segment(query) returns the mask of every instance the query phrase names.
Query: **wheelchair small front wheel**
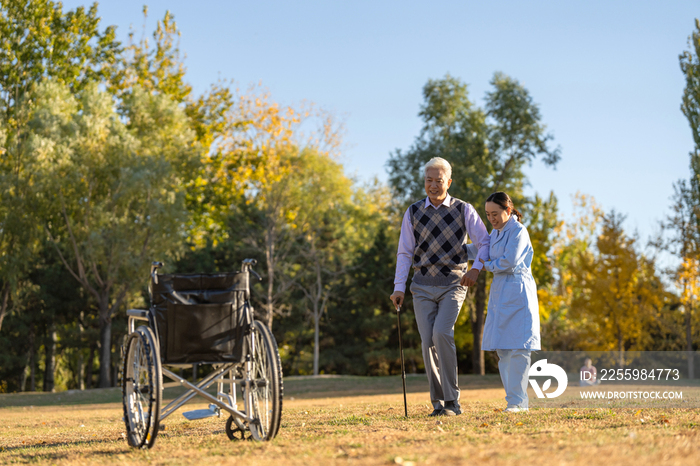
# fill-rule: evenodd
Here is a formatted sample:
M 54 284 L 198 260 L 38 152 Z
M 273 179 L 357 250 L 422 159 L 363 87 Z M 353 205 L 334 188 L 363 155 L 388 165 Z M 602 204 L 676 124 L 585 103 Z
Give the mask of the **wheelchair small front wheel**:
M 255 320 L 248 343 L 248 350 L 251 355 L 252 369 L 247 386 L 244 386 L 247 414 L 255 420 L 247 425 L 254 439 L 265 441 L 273 439 L 277 434 L 280 426 L 283 396 L 283 387 L 281 363 L 276 341 L 267 326 L 261 322 Z
M 141 326 L 128 336 L 125 348 L 122 384 L 122 391 L 124 418 L 128 444 L 135 448 L 151 448 L 154 444 L 158 433 L 160 417 L 160 408 L 162 393 L 162 372 L 158 344 L 151 329 L 145 326 Z
M 249 432 L 249 430 L 245 425 L 236 419 L 232 416 L 230 416 L 227 421 L 225 427 L 225 431 L 227 435 L 230 440 L 251 440 L 251 435 L 246 436 L 246 432 Z

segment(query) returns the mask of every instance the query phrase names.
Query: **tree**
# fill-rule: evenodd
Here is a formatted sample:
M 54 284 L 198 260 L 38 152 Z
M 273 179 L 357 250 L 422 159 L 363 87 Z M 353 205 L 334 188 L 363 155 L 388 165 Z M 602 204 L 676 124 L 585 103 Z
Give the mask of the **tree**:
M 297 265 L 295 272 L 295 285 L 304 294 L 314 324 L 314 344 L 313 375 L 319 375 L 320 335 L 321 318 L 327 311 L 327 305 L 334 291 L 357 257 L 374 236 L 375 217 L 382 206 L 359 190 L 354 190 L 351 180 L 344 175 L 342 166 L 327 155 L 308 150 L 301 153 L 292 164 L 295 168 L 294 174 L 289 177 L 289 190 L 298 190 L 297 198 L 302 201 L 297 218 L 299 222 L 297 247 L 294 255 Z M 304 209 L 303 205 L 311 207 Z
M 683 307 L 685 328 L 686 346 L 689 356 L 688 364 L 689 374 L 689 378 L 695 378 L 694 369 L 693 344 L 694 337 L 693 333 L 692 322 L 693 313 L 696 308 L 700 295 L 700 280 L 698 276 L 698 270 L 700 270 L 700 262 L 697 258 L 691 257 L 685 257 L 678 270 L 677 282 L 682 285 L 681 292 L 681 302 Z
M 553 344 L 561 345 L 566 338 L 567 331 L 563 317 L 567 311 L 563 297 L 557 294 L 555 288 L 557 259 L 554 253 L 554 244 L 564 224 L 558 217 L 558 202 L 553 192 L 551 192 L 548 199 L 543 199 L 537 194 L 526 205 L 523 211 L 534 253 L 531 267 L 533 276 L 537 285 L 537 292 L 542 333 L 542 347 L 551 349 Z
M 188 179 L 186 200 L 191 216 L 188 228 L 188 241 L 194 247 L 203 247 L 212 235 L 214 244 L 225 236 L 225 225 L 229 212 L 228 205 L 222 209 L 218 209 L 217 201 L 229 200 L 221 197 L 222 190 L 231 186 L 206 170 L 223 159 L 223 152 L 230 149 L 230 140 L 227 136 L 245 123 L 233 117 L 234 94 L 230 88 L 230 82 L 220 81 L 212 84 L 208 90 L 198 96 L 192 94 L 192 86 L 185 81 L 186 70 L 179 48 L 180 32 L 172 14 L 167 10 L 162 19 L 158 21 L 149 41 L 145 27 L 140 40 L 135 41 L 133 29 L 129 34 L 129 39 L 109 79 L 108 88 L 119 100 L 128 97 L 135 88 L 167 96 L 171 100 L 183 106 L 196 139 L 202 162 L 200 172 Z M 144 26 L 148 15 L 148 8 L 143 6 Z M 235 190 L 229 195 L 236 196 L 239 192 Z
M 575 293 L 571 305 L 573 318 L 589 318 L 593 324 L 589 335 L 590 341 L 597 349 L 618 351 L 620 368 L 624 366 L 624 352 L 631 349 L 642 350 L 647 346 L 648 333 L 645 328 L 663 308 L 665 292 L 661 281 L 657 276 L 653 262 L 638 254 L 635 248 L 635 239 L 626 236 L 621 225 L 625 218 L 614 211 L 603 217 L 602 230 L 596 241 L 596 252 L 586 251 L 579 252 L 573 272 Z
M 283 315 L 288 307 L 281 302 L 294 284 L 286 279 L 291 249 L 310 217 L 303 193 L 294 184 L 297 168 L 295 164 L 303 160 L 299 155 L 317 153 L 332 154 L 339 141 L 338 130 L 331 117 L 312 109 L 283 107 L 271 101 L 269 95 L 251 91 L 247 94 L 237 96 L 235 105 L 227 115 L 227 123 L 215 153 L 206 158 L 202 195 L 207 210 L 202 215 L 214 237 L 224 239 L 230 233 L 226 229 L 232 217 L 236 223 L 234 231 L 264 259 L 265 292 L 263 298 L 264 320 L 271 328 L 274 316 Z M 302 124 L 309 126 L 319 122 L 321 128 L 306 135 L 302 132 Z
M 690 164 L 691 172 L 689 188 L 694 207 L 693 211 L 696 235 L 700 230 L 700 20 L 695 20 L 696 29 L 689 38 L 689 49 L 679 56 L 680 66 L 686 81 L 682 99 L 681 110 L 686 117 L 689 123 L 695 146 L 690 155 Z
M 668 225 L 677 229 L 677 243 L 681 245 L 678 251 L 681 264 L 676 272 L 676 278 L 681 290 L 681 299 L 684 316 L 686 346 L 689 356 L 688 364 L 690 377 L 694 378 L 693 343 L 693 334 L 692 325 L 697 293 L 697 282 L 693 279 L 697 274 L 697 267 L 700 256 L 700 20 L 695 20 L 696 29 L 689 38 L 689 49 L 679 56 L 680 66 L 686 81 L 682 99 L 681 110 L 689 122 L 694 143 L 694 149 L 690 153 L 690 179 L 688 183 L 682 180 L 676 185 L 675 214 Z
M 572 300 L 579 292 L 575 275 L 580 255 L 592 251 L 595 247 L 596 239 L 600 232 L 603 216 L 603 211 L 592 196 L 578 192 L 572 196 L 573 206 L 573 217 L 566 222 L 559 223 L 553 230 L 551 255 L 552 273 L 554 280 L 550 287 L 538 285 L 538 298 L 539 302 L 542 334 L 542 347 L 552 350 L 571 351 L 583 349 L 587 335 L 593 332 L 590 329 L 591 323 L 586 312 L 578 313 L 574 319 L 571 307 Z M 542 248 L 534 245 L 541 240 L 537 237 L 546 231 L 543 229 L 538 232 L 538 227 L 534 225 L 531 235 L 535 252 Z M 533 213 L 527 216 L 533 220 L 541 215 Z M 533 273 L 538 270 L 533 259 Z
M 661 222 L 661 229 L 659 235 L 652 243 L 658 250 L 667 252 L 678 258 L 678 263 L 668 269 L 667 273 L 678 289 L 679 295 L 676 304 L 673 308 L 681 313 L 682 324 L 677 326 L 671 323 L 665 327 L 672 327 L 671 333 L 676 334 L 679 340 L 685 340 L 683 345 L 688 353 L 688 368 L 691 379 L 694 374 L 693 347 L 694 339 L 693 325 L 696 303 L 695 297 L 697 293 L 694 275 L 697 275 L 697 269 L 692 267 L 697 264 L 700 251 L 700 235 L 697 229 L 697 210 L 691 185 L 687 180 L 679 180 L 674 185 L 674 192 L 670 211 L 665 220 Z
M 88 85 L 76 99 L 67 87 L 53 82 L 39 84 L 35 95 L 36 105 L 30 125 L 32 132 L 26 148 L 43 161 L 35 193 L 46 214 L 44 227 L 66 269 L 94 298 L 99 309 L 100 329 L 100 386 L 110 386 L 111 330 L 112 317 L 134 286 L 147 278 L 148 264 L 153 257 L 162 257 L 177 250 L 182 244 L 182 225 L 188 221 L 184 198 L 186 178 L 196 171 L 197 153 L 193 133 L 181 108 L 165 96 L 147 93 L 137 87 L 123 102 L 120 119 L 110 94 Z
M 392 154 L 387 164 L 391 187 L 406 208 L 412 200 L 424 196 L 421 168 L 431 157 L 439 156 L 449 160 L 453 168 L 451 194 L 473 204 L 483 217 L 483 206 L 488 195 L 499 190 L 508 192 L 516 204 L 524 203 L 522 188 L 526 180 L 523 167 L 539 157 L 549 166 L 555 166 L 559 159 L 559 149 L 549 147 L 552 137 L 541 122 L 540 111 L 527 90 L 517 80 L 496 72 L 491 82 L 492 90 L 486 94 L 485 109 L 477 108 L 469 99 L 466 84 L 448 74 L 444 79 L 429 80 L 423 89 L 424 102 L 419 112 L 424 124 L 413 146 L 405 152 L 398 150 Z M 481 349 L 486 301 L 487 276 L 481 273 L 476 288 L 468 294 L 475 300 L 471 320 L 472 331 L 474 338 L 472 359 L 475 373 L 484 374 L 484 357 Z
M 3 195 L 0 207 L 0 329 L 9 306 L 11 293 L 18 280 L 27 272 L 26 267 L 41 238 L 41 228 L 33 214 L 36 210 L 28 198 L 33 181 L 35 159 L 25 148 L 31 101 L 28 96 L 34 85 L 47 78 L 58 79 L 74 92 L 78 92 L 92 82 L 102 82 L 110 75 L 121 48 L 115 38 L 115 28 L 110 26 L 100 33 L 96 2 L 87 10 L 83 7 L 63 13 L 61 4 L 48 0 L 1 0 L 0 5 L 0 185 Z
M 323 336 L 322 345 L 321 366 L 326 373 L 335 373 L 361 375 L 381 375 L 400 374 L 401 368 L 396 313 L 390 301 L 386 299 L 386 289 L 392 285 L 398 235 L 395 223 L 379 216 L 372 223 L 376 224 L 376 234 L 372 235 L 368 248 L 360 251 L 331 296 L 326 317 L 321 330 Z M 412 311 L 410 293 L 406 298 L 401 314 L 402 335 L 407 372 L 417 373 L 423 366 L 420 345 L 420 339 Z
M 555 279 L 553 263 L 554 259 L 551 255 L 556 233 L 562 228 L 563 224 L 558 217 L 558 204 L 557 199 L 553 192 L 550 192 L 549 198 L 545 201 L 537 194 L 524 210 L 524 215 L 534 252 L 532 264 L 532 273 L 539 291 L 549 289 L 553 284 Z

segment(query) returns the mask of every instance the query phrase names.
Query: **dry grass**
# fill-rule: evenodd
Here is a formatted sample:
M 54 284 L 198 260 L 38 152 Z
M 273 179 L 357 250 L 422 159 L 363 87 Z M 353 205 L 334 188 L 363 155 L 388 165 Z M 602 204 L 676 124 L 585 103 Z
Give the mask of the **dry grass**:
M 700 464 L 700 412 L 696 410 L 628 409 L 539 409 L 515 415 L 502 414 L 503 392 L 495 377 L 477 378 L 461 377 L 463 414 L 453 418 L 429 419 L 425 377 L 409 377 L 409 419 L 404 419 L 400 379 L 343 377 L 316 380 L 305 378 L 287 379 L 282 429 L 273 442 L 229 441 L 224 432 L 224 419 L 212 418 L 188 423 L 179 413 L 165 420 L 166 430 L 160 434 L 153 450 L 136 451 L 129 448 L 122 436 L 121 405 L 114 402 L 118 394 L 114 389 L 75 394 L 1 395 L 0 402 L 3 426 L 0 430 L 0 463 L 96 464 L 239 464 L 312 465 L 355 464 L 359 465 L 418 464 L 580 464 L 584 465 Z M 175 389 L 168 389 L 167 397 L 174 396 Z

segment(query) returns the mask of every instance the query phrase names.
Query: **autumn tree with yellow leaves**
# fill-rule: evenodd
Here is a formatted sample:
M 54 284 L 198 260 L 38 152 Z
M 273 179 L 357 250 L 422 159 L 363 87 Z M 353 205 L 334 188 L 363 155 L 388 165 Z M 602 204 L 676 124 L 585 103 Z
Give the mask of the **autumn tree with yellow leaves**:
M 246 94 L 236 94 L 235 104 L 228 113 L 226 127 L 216 145 L 216 151 L 205 158 L 201 189 L 202 209 L 200 225 L 193 238 L 193 243 L 201 247 L 209 240 L 215 244 L 231 234 L 236 234 L 264 259 L 264 273 L 263 320 L 271 327 L 275 315 L 282 315 L 290 307 L 281 301 L 296 283 L 289 279 L 290 255 L 297 240 L 309 227 L 314 218 L 314 203 L 298 173 L 305 154 L 314 154 L 327 158 L 331 157 L 339 143 L 338 127 L 330 116 L 310 106 L 298 108 L 280 105 L 271 100 L 269 94 L 252 88 Z
M 635 244 L 636 240 L 625 233 L 621 225 L 625 217 L 613 211 L 603 217 L 601 231 L 596 240 L 594 250 L 588 249 L 579 251 L 571 266 L 573 293 L 571 304 L 572 319 L 588 319 L 591 323 L 584 349 L 618 351 L 621 368 L 624 362 L 623 353 L 629 350 L 644 350 L 650 346 L 647 324 L 664 308 L 664 287 L 655 270 L 654 263 L 636 251 Z
M 694 378 L 693 347 L 694 335 L 692 323 L 698 304 L 700 297 L 700 261 L 694 257 L 685 257 L 678 268 L 677 275 L 677 283 L 680 289 L 680 299 L 684 320 L 686 345 L 686 349 L 689 353 L 688 370 L 689 368 L 689 378 Z
M 533 248 L 540 249 L 539 256 L 544 254 L 544 258 L 538 257 L 538 265 L 533 259 L 533 275 L 539 269 L 548 272 L 541 266 L 547 263 L 551 265 L 552 282 L 546 282 L 541 279 L 537 282 L 543 345 L 548 350 L 578 350 L 589 321 L 585 315 L 575 319 L 571 317 L 571 303 L 576 285 L 574 273 L 578 256 L 594 247 L 604 212 L 592 196 L 579 192 L 572 196 L 573 209 L 571 218 L 564 221 L 555 216 L 556 221 L 549 220 L 552 238 L 549 250 L 545 242 L 537 239 L 544 232 L 538 232 L 536 227 L 533 242 Z M 548 203 L 555 206 L 551 198 Z

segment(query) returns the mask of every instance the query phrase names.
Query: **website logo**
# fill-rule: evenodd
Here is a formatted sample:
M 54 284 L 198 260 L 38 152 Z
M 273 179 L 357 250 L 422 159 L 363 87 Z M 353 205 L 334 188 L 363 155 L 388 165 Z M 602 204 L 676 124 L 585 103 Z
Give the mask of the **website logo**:
M 562 394 L 566 389 L 568 382 L 568 378 L 566 372 L 559 365 L 547 363 L 547 359 L 541 359 L 531 366 L 528 374 L 529 382 L 538 398 L 555 398 Z M 548 393 L 544 393 L 551 387 L 552 378 L 556 379 L 558 385 L 555 391 Z M 533 377 L 549 377 L 541 387 Z

